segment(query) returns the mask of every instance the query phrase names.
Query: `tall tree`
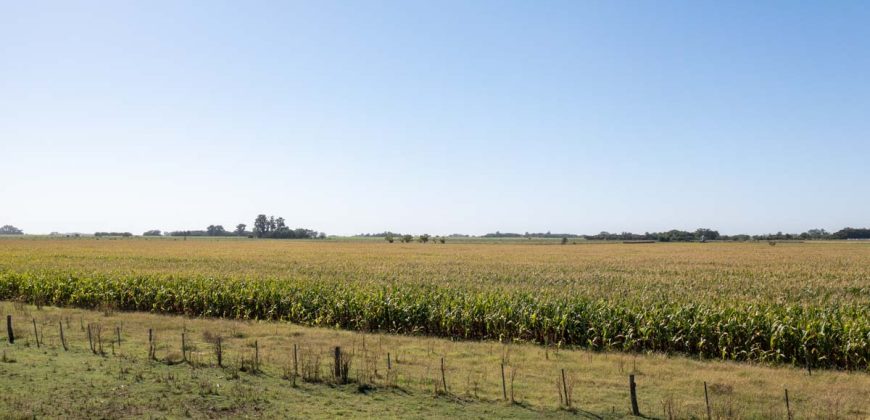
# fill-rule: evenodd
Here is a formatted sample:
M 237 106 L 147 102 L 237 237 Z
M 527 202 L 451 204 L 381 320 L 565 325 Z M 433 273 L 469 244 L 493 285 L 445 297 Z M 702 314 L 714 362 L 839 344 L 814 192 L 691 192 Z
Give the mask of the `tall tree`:
M 210 236 L 222 236 L 226 234 L 226 232 L 223 226 L 221 225 L 209 225 L 206 230 L 207 234 Z
M 246 230 L 246 225 L 241 223 L 236 226 L 235 233 L 240 236 L 244 235 Z
M 269 226 L 269 220 L 265 214 L 261 214 L 256 217 L 254 224 L 254 233 L 258 238 L 262 238 L 268 232 Z

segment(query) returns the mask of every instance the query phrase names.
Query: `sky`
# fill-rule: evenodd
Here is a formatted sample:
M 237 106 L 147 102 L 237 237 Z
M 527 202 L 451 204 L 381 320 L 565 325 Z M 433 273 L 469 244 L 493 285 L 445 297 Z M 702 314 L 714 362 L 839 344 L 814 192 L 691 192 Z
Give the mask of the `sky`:
M 0 1 L 0 224 L 13 224 L 28 233 L 202 229 L 209 224 L 250 225 L 258 213 L 283 216 L 289 225 L 337 234 L 390 231 L 414 233 L 559 232 L 584 233 L 712 228 L 724 233 L 800 232 L 813 228 L 837 229 L 870 224 L 870 3 L 814 1 L 719 2 L 585 1 L 144 1 Z

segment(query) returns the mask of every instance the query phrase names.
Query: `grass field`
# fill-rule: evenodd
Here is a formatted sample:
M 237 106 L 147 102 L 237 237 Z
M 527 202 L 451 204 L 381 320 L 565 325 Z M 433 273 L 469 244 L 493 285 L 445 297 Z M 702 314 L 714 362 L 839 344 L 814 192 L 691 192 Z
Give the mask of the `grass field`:
M 0 313 L 13 316 L 15 344 L 0 343 L 0 418 L 60 417 L 65 418 L 212 418 L 220 416 L 278 418 L 552 418 L 557 417 L 618 418 L 630 417 L 628 375 L 635 374 L 639 409 L 648 418 L 706 418 L 705 381 L 712 418 L 787 418 L 784 391 L 789 390 L 789 410 L 796 419 L 827 418 L 863 419 L 870 415 L 870 374 L 829 370 L 812 372 L 792 367 L 774 367 L 649 354 L 635 355 L 550 348 L 532 344 L 460 341 L 438 338 L 352 332 L 299 326 L 283 322 L 245 321 L 42 307 L 0 301 Z M 337 384 L 333 374 L 334 347 L 339 345 L 349 363 L 348 384 Z M 571 399 L 571 408 L 559 397 L 562 369 Z M 221 336 L 222 367 L 217 366 L 216 339 Z M 149 329 L 153 337 L 154 357 L 149 357 Z M 504 389 L 500 364 L 505 363 Z M 91 333 L 94 351 L 88 341 L 88 329 Z
M 304 324 L 358 330 L 461 338 L 529 341 L 551 345 L 575 345 L 596 350 L 649 351 L 695 355 L 703 358 L 791 364 L 802 367 L 868 370 L 870 354 L 870 243 L 785 243 L 770 247 L 767 243 L 615 244 L 586 243 L 571 245 L 503 243 L 391 244 L 369 241 L 315 241 L 136 239 L 0 239 L 0 298 L 45 304 L 248 319 L 280 319 Z

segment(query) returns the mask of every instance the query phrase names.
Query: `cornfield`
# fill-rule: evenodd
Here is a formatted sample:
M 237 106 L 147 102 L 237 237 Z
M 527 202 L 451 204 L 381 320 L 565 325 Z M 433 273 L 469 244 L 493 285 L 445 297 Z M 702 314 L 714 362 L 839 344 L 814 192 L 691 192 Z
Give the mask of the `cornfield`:
M 803 367 L 866 370 L 870 367 L 870 249 L 868 244 L 833 243 L 784 244 L 775 248 L 762 244 L 655 244 L 640 246 L 597 244 L 559 246 L 512 244 L 396 244 L 355 242 L 302 242 L 255 240 L 46 240 L 0 240 L 0 299 L 52 305 L 183 314 L 193 316 L 284 320 L 303 324 L 357 330 L 441 336 L 468 339 L 518 340 L 611 351 L 675 353 L 730 360 L 794 364 Z

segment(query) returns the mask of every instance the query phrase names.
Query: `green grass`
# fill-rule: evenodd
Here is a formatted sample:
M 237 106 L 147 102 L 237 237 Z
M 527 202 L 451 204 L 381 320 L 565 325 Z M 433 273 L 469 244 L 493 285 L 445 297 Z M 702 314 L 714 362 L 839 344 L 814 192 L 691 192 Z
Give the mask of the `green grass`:
M 32 306 L 0 301 L 0 315 L 12 314 L 16 344 L 0 343 L 0 417 L 148 418 L 205 417 L 329 417 L 474 418 L 594 416 L 617 419 L 629 415 L 628 374 L 636 375 L 641 412 L 651 417 L 704 418 L 704 383 L 709 384 L 713 415 L 717 418 L 784 418 L 783 388 L 789 389 L 792 409 L 800 418 L 861 418 L 870 415 L 870 374 L 806 370 L 684 358 L 653 354 L 635 355 L 542 347 L 530 344 L 466 341 L 355 332 L 307 327 L 281 322 L 249 321 L 157 315 L 137 312 L 101 312 L 77 309 Z M 337 385 L 330 374 L 334 346 L 340 346 L 350 361 L 349 385 Z M 555 385 L 564 368 L 576 412 L 561 407 Z M 100 325 L 103 356 L 90 352 L 86 325 Z M 515 405 L 503 401 L 499 364 L 506 365 L 507 392 L 515 391 Z M 218 367 L 213 345 L 215 337 L 222 336 L 223 367 Z M 293 346 L 298 346 L 299 376 L 292 386 Z M 152 330 L 156 345 L 155 361 L 148 358 L 148 329 Z M 449 393 L 445 396 L 441 387 L 440 359 L 444 359 Z M 305 376 L 303 365 L 313 362 L 320 374 L 317 380 Z M 261 364 L 259 374 L 250 373 L 256 343 Z M 182 362 L 180 334 L 185 333 L 189 362 Z M 60 343 L 59 326 L 64 325 L 67 352 Z M 40 348 L 36 347 L 33 320 L 40 335 Z M 115 327 L 121 330 L 122 345 L 116 343 Z M 393 367 L 387 369 L 388 353 Z
M 435 417 L 478 418 L 508 417 L 519 418 L 559 417 L 559 412 L 547 413 L 515 406 L 406 392 L 397 389 L 383 388 L 361 392 L 356 385 L 334 385 L 301 383 L 294 388 L 288 381 L 274 375 L 237 373 L 233 370 L 209 367 L 195 368 L 185 365 L 170 365 L 129 357 L 99 357 L 87 353 L 19 346 L 13 349 L 0 345 L 5 356 L 0 368 L 0 418 L 19 418 L 49 417 L 56 418 L 170 418 L 195 417 L 333 418 L 342 417 L 367 418 L 431 418 Z

